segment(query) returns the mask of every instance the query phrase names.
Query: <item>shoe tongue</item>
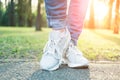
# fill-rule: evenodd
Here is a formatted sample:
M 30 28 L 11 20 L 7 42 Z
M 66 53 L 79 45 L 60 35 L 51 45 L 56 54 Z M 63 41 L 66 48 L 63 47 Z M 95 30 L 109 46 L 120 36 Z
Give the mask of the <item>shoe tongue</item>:
M 56 31 L 55 30 L 50 33 L 50 37 L 48 37 L 52 40 L 58 40 L 62 37 L 64 36 L 64 32 Z
M 70 43 L 71 46 L 75 46 L 74 43 L 74 41 L 72 39 Z

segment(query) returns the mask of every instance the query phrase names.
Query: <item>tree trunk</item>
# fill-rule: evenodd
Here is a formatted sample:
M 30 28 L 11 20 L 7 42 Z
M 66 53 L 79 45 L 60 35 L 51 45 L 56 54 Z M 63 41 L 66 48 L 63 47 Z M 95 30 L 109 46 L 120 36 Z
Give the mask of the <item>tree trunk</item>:
M 36 23 L 36 31 L 41 31 L 42 23 L 42 22 L 41 9 L 41 4 L 40 0 L 38 0 L 38 2 L 37 12 Z
M 115 22 L 114 20 L 115 24 L 114 29 L 114 33 L 117 34 L 119 33 L 119 6 L 120 0 L 116 0 L 116 4 L 115 13 Z
M 5 8 L 7 8 L 7 0 L 5 0 Z
M 3 9 L 2 5 L 3 7 L 1 0 L 0 1 L 0 26 L 1 24 L 3 12 L 2 9 Z
M 27 11 L 28 14 L 27 19 L 27 26 L 32 27 L 32 9 L 31 11 L 32 7 L 31 4 L 31 0 L 28 0 L 28 4 L 27 2 L 28 6 L 27 5 L 28 9 L 28 13 Z
M 112 17 L 112 12 L 113 4 L 114 0 L 109 0 L 108 4 L 109 8 L 108 13 L 107 22 L 106 27 L 107 29 L 111 29 L 111 25 Z
M 89 25 L 88 25 L 90 29 L 94 29 L 95 28 L 94 15 L 94 0 L 91 0 L 90 13 Z
M 11 26 L 15 26 L 15 9 L 14 2 L 15 1 L 11 0 L 10 6 L 9 19 L 9 25 Z
M 26 20 L 26 4 L 25 0 L 18 0 L 18 7 L 17 5 L 18 10 L 17 8 L 18 14 L 18 26 L 25 26 Z

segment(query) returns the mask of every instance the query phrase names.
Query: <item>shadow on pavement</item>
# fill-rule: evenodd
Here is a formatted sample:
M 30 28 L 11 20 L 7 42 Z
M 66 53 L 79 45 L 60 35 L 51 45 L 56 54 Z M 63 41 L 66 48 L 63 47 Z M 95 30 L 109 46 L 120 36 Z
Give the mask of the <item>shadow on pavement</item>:
M 86 69 L 73 69 L 69 68 L 66 66 L 61 66 L 58 70 L 49 72 L 49 71 L 42 70 L 38 70 L 31 75 L 32 76 L 27 79 L 29 80 L 90 80 L 90 73 L 88 68 Z

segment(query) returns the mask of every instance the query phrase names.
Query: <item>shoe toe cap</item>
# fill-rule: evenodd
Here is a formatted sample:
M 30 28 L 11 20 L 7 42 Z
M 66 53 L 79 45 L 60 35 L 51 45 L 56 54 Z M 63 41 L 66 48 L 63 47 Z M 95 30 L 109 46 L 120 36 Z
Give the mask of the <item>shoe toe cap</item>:
M 45 56 L 47 57 L 42 57 L 42 58 L 40 62 L 40 67 L 45 70 L 49 70 L 53 68 L 57 65 L 58 65 L 59 61 L 53 57 L 49 56 Z

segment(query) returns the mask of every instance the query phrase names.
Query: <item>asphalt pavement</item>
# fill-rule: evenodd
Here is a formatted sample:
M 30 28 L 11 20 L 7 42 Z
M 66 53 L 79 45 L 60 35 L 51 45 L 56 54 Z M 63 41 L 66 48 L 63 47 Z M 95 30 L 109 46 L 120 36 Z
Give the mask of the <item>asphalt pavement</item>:
M 89 68 L 85 69 L 73 69 L 66 66 L 68 65 L 62 65 L 58 70 L 54 71 L 49 71 L 41 70 L 39 66 L 39 62 L 35 61 L 21 61 L 17 60 L 19 61 L 10 61 L 4 62 L 0 61 L 0 80 L 120 80 L 120 63 L 110 63 L 112 62 L 106 63 L 92 62 L 89 64 Z

